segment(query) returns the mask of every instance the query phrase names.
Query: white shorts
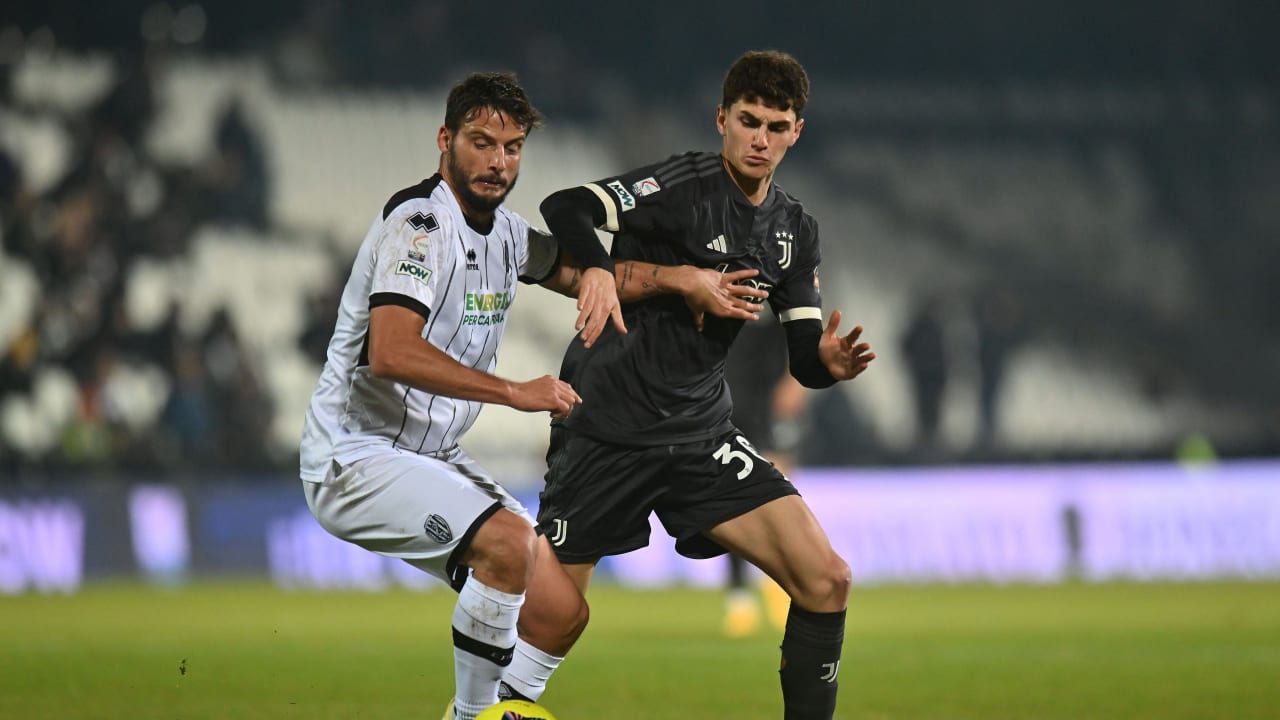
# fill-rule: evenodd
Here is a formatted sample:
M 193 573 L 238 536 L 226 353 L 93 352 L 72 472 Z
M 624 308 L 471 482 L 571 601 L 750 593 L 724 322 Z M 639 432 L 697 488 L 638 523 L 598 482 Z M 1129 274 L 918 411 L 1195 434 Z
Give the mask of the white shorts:
M 398 558 L 460 589 L 468 570 L 460 565 L 461 557 L 484 522 L 503 507 L 535 524 L 526 509 L 458 447 L 439 458 L 394 451 L 357 460 L 344 467 L 334 462 L 322 483 L 303 481 L 307 503 L 322 527 L 337 537 L 383 555 Z

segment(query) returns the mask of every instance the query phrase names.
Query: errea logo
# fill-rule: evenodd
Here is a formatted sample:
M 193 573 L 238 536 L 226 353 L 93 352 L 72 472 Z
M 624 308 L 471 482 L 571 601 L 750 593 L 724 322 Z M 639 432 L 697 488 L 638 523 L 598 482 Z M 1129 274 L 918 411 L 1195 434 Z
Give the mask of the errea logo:
M 424 284 L 428 282 L 432 274 L 430 269 L 418 263 L 408 260 L 400 260 L 396 267 L 395 274 L 411 276 Z
M 615 193 L 618 198 L 623 212 L 636 208 L 636 201 L 634 197 L 619 180 L 614 180 L 606 185 Z

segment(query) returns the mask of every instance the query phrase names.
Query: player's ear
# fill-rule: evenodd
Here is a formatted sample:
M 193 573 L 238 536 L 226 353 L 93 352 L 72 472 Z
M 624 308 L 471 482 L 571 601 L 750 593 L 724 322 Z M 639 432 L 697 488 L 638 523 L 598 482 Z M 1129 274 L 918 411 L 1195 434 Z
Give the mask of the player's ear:
M 722 105 L 717 105 L 717 112 L 716 123 L 719 134 L 723 137 L 726 133 L 727 109 Z
M 438 132 L 437 140 L 438 148 L 441 153 L 447 153 L 450 148 L 451 134 L 446 126 L 441 126 Z
M 804 125 L 804 118 L 798 118 L 795 124 L 794 129 L 788 147 L 792 146 L 799 138 Z

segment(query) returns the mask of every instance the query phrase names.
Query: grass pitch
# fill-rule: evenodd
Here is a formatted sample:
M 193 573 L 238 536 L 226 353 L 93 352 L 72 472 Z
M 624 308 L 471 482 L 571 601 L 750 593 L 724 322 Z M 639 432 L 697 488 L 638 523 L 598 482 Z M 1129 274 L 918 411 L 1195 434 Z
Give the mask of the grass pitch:
M 1035 719 L 1108 720 L 1249 719 L 1280 718 L 1280 585 L 1276 584 L 1076 585 L 1041 587 L 906 587 L 855 589 L 846 637 L 838 718 L 924 720 Z M 205 719 L 436 719 L 453 691 L 448 622 L 454 596 L 446 591 L 331 594 L 287 593 L 259 584 L 200 584 L 170 591 L 124 586 L 92 586 L 76 595 L 0 597 L 0 718 Z M 694 719 L 777 720 L 782 712 L 776 672 L 780 634 L 771 630 L 741 641 L 720 636 L 722 595 L 711 590 L 630 591 L 600 585 L 592 589 L 593 622 L 542 701 L 562 720 Z

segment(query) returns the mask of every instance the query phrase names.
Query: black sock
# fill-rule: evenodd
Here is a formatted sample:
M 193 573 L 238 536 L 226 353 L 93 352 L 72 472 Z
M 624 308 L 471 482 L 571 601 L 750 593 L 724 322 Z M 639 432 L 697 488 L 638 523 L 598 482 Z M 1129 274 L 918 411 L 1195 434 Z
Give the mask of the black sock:
M 804 610 L 793 603 L 789 613 L 781 647 L 782 659 L 779 673 L 783 692 L 785 720 L 831 720 L 835 710 L 838 687 L 837 675 L 840 661 L 846 612 L 817 613 Z

